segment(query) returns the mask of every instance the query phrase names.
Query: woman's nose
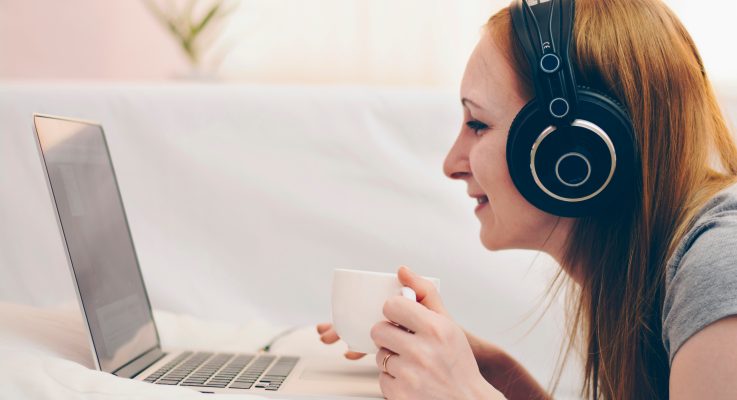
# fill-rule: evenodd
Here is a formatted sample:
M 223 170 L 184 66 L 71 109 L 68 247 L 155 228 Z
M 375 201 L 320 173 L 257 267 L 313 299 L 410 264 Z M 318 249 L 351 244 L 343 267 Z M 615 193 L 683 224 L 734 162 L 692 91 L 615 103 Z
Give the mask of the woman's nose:
M 460 134 L 446 156 L 443 166 L 444 175 L 452 179 L 462 179 L 471 175 L 469 159 L 468 158 L 468 149 L 465 149 L 465 147 Z

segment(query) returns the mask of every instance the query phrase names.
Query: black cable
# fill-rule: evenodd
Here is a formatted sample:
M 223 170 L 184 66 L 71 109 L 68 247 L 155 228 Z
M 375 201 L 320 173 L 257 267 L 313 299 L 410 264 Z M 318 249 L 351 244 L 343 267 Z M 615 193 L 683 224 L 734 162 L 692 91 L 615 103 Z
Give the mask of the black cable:
M 265 345 L 259 349 L 259 352 L 264 353 L 265 353 L 269 352 L 271 348 L 274 344 L 276 342 L 284 336 L 290 333 L 291 333 L 299 328 L 299 326 L 296 326 L 289 328 L 281 332 L 275 336 Z

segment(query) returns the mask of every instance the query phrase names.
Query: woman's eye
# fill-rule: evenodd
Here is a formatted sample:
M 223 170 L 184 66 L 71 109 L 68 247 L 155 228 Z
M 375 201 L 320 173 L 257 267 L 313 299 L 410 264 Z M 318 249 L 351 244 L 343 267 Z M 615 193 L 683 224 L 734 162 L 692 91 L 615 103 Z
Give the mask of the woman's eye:
M 478 135 L 480 130 L 481 131 L 489 128 L 487 125 L 479 121 L 473 120 L 466 122 L 467 127 L 474 131 L 475 134 Z

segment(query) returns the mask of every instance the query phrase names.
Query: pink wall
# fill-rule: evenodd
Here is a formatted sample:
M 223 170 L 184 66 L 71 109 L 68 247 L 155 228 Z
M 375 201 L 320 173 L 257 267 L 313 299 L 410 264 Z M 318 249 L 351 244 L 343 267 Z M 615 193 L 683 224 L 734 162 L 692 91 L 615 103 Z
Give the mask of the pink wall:
M 478 39 L 479 29 L 491 12 L 506 4 L 509 0 L 440 0 L 430 2 L 419 0 L 243 0 L 226 32 L 224 42 L 233 44 L 218 71 L 223 78 L 253 80 L 264 82 L 353 82 L 390 84 L 445 85 L 450 88 L 457 88 L 468 55 Z M 189 75 L 190 69 L 176 42 L 145 7 L 144 0 L 0 0 L 0 80 L 17 79 L 84 79 L 147 80 Z M 731 18 L 737 14 L 737 3 L 732 0 L 710 0 L 711 9 L 694 0 L 666 0 L 693 35 L 713 82 L 731 93 L 737 85 L 737 53 L 725 50 L 726 37 L 717 27 L 730 26 Z M 185 0 L 153 0 L 160 4 L 175 3 L 180 6 Z
M 151 79 L 168 78 L 187 72 L 187 64 L 176 43 L 148 11 L 141 0 L 0 0 L 0 79 Z

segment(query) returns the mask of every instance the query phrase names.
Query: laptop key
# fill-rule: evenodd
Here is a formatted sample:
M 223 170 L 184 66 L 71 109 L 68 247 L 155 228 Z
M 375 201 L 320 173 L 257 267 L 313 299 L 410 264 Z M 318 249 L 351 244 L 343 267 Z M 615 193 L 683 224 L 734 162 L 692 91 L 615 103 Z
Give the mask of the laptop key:
M 227 388 L 240 389 L 249 389 L 251 388 L 253 384 L 251 383 L 237 383 L 237 382 L 232 384 Z

